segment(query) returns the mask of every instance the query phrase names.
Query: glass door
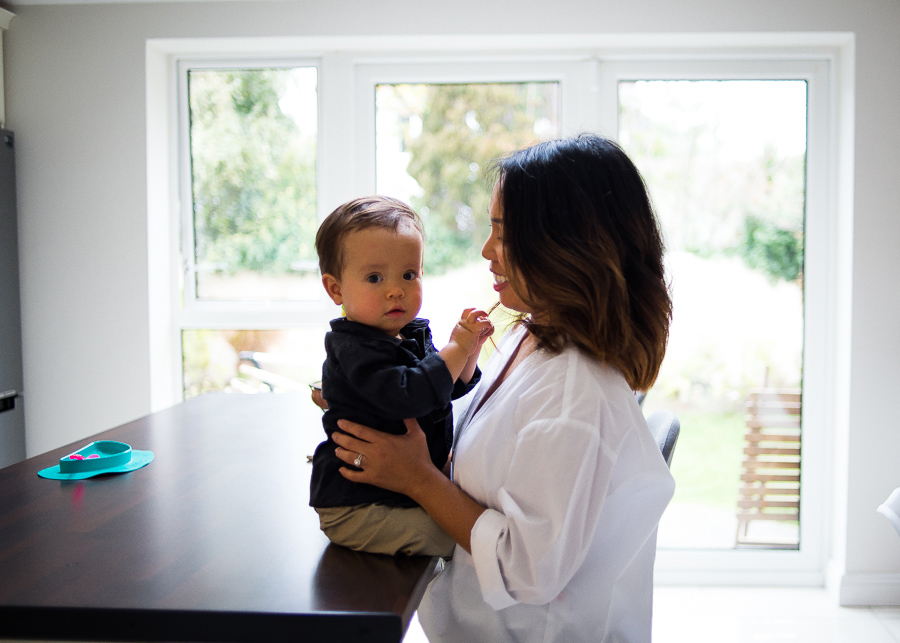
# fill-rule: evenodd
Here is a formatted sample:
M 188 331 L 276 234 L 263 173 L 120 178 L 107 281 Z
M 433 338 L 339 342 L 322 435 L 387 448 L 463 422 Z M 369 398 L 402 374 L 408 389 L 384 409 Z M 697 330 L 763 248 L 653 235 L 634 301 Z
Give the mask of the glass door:
M 668 351 L 658 380 L 643 402 L 646 414 L 665 407 L 677 414 L 683 427 L 671 471 L 676 479 L 676 494 L 659 527 L 659 547 L 698 549 L 799 549 L 800 531 L 804 323 L 804 262 L 807 180 L 807 80 L 622 80 L 618 82 L 618 139 L 645 176 L 664 235 L 674 308 Z

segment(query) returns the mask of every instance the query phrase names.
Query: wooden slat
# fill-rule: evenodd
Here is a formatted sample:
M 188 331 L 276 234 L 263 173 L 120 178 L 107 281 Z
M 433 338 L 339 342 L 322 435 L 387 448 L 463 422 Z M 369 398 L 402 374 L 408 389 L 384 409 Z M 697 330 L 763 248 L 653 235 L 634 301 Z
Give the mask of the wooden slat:
M 749 460 L 742 463 L 745 470 L 774 469 L 792 469 L 796 470 L 799 469 L 799 463 L 793 462 L 760 462 Z
M 744 454 L 750 456 L 771 455 L 790 456 L 795 457 L 799 464 L 800 448 L 798 447 L 793 448 L 783 447 L 762 447 L 756 446 L 754 447 L 745 447 Z
M 746 421 L 746 426 L 753 429 L 776 428 L 799 429 L 801 425 L 799 416 L 768 417 L 764 418 L 759 418 L 759 416 L 747 416 Z
M 743 487 L 740 492 L 740 495 L 745 497 L 772 496 L 783 496 L 790 495 L 799 497 L 799 487 L 795 486 L 792 488 L 766 487 Z
M 748 391 L 750 398 L 764 399 L 768 400 L 773 399 L 781 399 L 802 400 L 802 389 L 796 388 L 784 388 L 780 389 L 762 388 L 755 388 Z
M 766 509 L 771 508 L 799 508 L 799 500 L 791 501 L 783 501 L 759 500 L 746 499 L 744 500 L 739 500 L 738 507 L 743 509 L 754 508 Z
M 768 406 L 775 407 L 779 406 L 784 407 L 800 408 L 802 404 L 802 400 L 800 396 L 785 394 L 751 394 L 745 403 L 748 406 Z
M 795 513 L 775 514 L 769 514 L 747 513 L 738 512 L 736 517 L 740 520 L 747 521 L 765 520 L 772 521 L 796 521 L 799 517 L 799 511 Z
M 785 483 L 790 482 L 794 482 L 799 483 L 800 476 L 799 473 L 787 475 L 783 474 L 775 474 L 761 475 L 755 472 L 754 473 L 746 472 L 742 474 L 741 479 L 744 482 L 759 482 L 763 483 L 774 482 L 781 482 Z
M 800 409 L 786 409 L 782 407 L 755 407 L 752 405 L 748 405 L 745 409 L 745 414 L 746 418 L 769 418 L 773 419 L 780 418 L 794 418 L 799 419 L 801 415 Z
M 800 443 L 801 441 L 799 433 L 793 434 L 780 433 L 782 434 L 764 433 L 756 430 L 745 433 L 744 439 L 748 442 L 787 442 Z
M 796 484 L 790 486 L 782 487 L 765 486 L 751 487 L 743 486 L 740 492 L 742 496 L 765 496 L 769 495 L 776 496 L 794 495 L 799 497 L 799 486 Z

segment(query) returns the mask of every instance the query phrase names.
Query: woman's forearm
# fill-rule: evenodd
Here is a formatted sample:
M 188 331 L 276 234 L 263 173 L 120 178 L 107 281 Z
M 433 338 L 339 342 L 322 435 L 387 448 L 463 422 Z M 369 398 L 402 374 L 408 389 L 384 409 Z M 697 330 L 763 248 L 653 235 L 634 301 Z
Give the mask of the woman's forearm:
M 429 475 L 420 482 L 408 495 L 425 509 L 429 516 L 452 538 L 469 553 L 471 553 L 471 532 L 476 522 L 486 508 L 480 505 L 441 472 L 434 467 Z

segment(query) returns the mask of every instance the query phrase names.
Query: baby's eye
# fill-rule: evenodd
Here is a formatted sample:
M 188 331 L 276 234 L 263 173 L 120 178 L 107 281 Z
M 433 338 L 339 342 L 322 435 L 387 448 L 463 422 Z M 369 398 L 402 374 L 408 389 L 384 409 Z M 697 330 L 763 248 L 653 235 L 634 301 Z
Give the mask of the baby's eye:
M 404 272 L 403 278 L 408 281 L 412 281 L 416 279 L 417 279 L 418 275 L 416 271 L 409 271 L 405 273 Z
M 366 277 L 366 281 L 373 284 L 382 282 L 382 276 L 378 274 L 371 274 Z

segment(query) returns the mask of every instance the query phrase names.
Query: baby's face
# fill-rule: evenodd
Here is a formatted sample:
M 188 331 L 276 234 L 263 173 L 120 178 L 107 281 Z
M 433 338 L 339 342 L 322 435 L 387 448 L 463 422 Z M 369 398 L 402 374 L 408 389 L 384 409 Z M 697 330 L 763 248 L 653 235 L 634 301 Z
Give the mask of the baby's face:
M 340 283 L 340 299 L 348 319 L 376 328 L 392 336 L 397 336 L 402 328 L 418 315 L 422 302 L 422 283 L 423 239 L 413 226 L 401 226 L 396 232 L 388 229 L 373 228 L 352 232 L 344 240 L 343 254 L 344 262 Z

